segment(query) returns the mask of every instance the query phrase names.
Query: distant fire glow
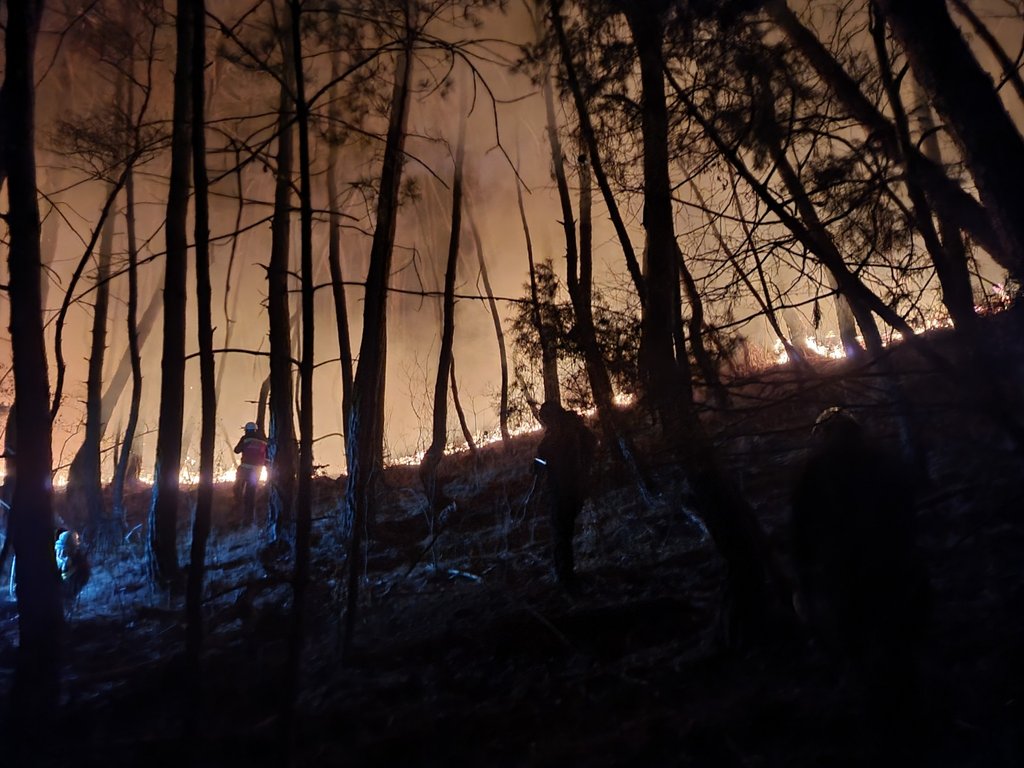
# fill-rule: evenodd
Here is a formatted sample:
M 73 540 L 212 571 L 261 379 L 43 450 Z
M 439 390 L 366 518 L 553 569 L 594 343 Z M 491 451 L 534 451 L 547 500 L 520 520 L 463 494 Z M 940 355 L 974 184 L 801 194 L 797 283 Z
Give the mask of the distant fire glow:
M 198 486 L 200 479 L 197 462 L 189 461 L 190 466 L 182 467 L 179 473 L 179 485 L 187 487 Z M 236 476 L 236 468 L 232 467 L 214 473 L 214 483 L 234 483 Z M 56 488 L 65 489 L 68 483 L 68 476 L 66 471 L 59 471 L 54 475 L 53 484 Z M 155 478 L 152 473 L 141 473 L 138 478 L 138 483 L 145 486 L 153 486 Z M 268 478 L 268 472 L 265 466 L 260 472 L 259 483 L 266 483 Z M 4 473 L 0 471 L 0 484 L 3 480 Z
M 841 341 L 834 332 L 829 332 L 822 341 L 814 336 L 806 336 L 802 345 L 814 356 L 827 359 L 842 359 L 847 356 Z M 975 311 L 979 316 L 1008 309 L 1013 300 L 1003 285 L 998 283 L 991 286 L 991 296 L 985 304 L 975 305 Z M 953 323 L 947 312 L 940 312 L 924 319 L 923 323 L 910 324 L 915 334 L 921 334 L 932 330 L 952 328 Z M 775 339 L 772 350 L 776 364 L 783 365 L 789 362 L 789 356 L 781 340 Z M 903 340 L 903 333 L 893 330 L 883 342 L 886 346 L 893 342 Z M 863 338 L 858 335 L 856 340 L 863 345 Z

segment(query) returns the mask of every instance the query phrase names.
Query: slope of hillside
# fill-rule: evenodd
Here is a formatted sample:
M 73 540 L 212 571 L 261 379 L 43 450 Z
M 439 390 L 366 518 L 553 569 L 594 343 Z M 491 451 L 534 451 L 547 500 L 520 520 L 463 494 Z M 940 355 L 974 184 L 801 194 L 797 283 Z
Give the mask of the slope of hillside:
M 715 623 L 724 567 L 688 502 L 686 478 L 655 430 L 634 414 L 634 427 L 659 497 L 649 508 L 609 464 L 602 464 L 576 534 L 582 594 L 570 598 L 552 582 L 544 490 L 532 488 L 531 457 L 539 435 L 521 435 L 506 452 L 500 445 L 445 460 L 441 474 L 455 508 L 430 521 L 413 467 L 391 467 L 383 478 L 378 519 L 371 526 L 355 658 L 343 666 L 338 653 L 344 558 L 336 519 L 344 481 L 316 482 L 314 570 L 295 759 L 298 765 L 407 766 L 669 766 L 857 766 L 881 761 L 856 675 L 833 664 L 809 636 L 730 652 L 717 643 Z M 138 531 L 118 552 L 93 556 L 96 569 L 70 621 L 65 701 L 52 743 L 41 748 L 38 765 L 276 765 L 290 603 L 287 564 L 262 555 L 260 529 L 233 511 L 230 486 L 218 487 L 207 587 L 206 695 L 201 744 L 183 744 L 180 679 L 184 634 L 181 598 L 154 594 L 147 585 Z M 1024 761 L 1021 652 L 1024 635 L 1024 596 L 1021 464 L 993 419 L 984 415 L 963 382 L 952 383 L 904 345 L 891 352 L 926 447 L 929 478 L 918 489 L 920 537 L 935 595 L 934 617 L 921 657 L 927 695 L 914 765 L 1015 767 Z M 896 435 L 886 387 L 877 375 L 845 362 L 822 362 L 812 376 L 779 369 L 733 385 L 733 408 L 704 414 L 731 476 L 752 504 L 783 555 L 788 553 L 788 495 L 807 446 L 807 430 L 822 406 L 849 405 L 883 443 Z M 0 695 L 9 691 L 15 655 L 16 615 L 5 591 L 0 607 Z M 1004 340 L 1006 374 L 1022 357 L 1006 320 L 992 321 L 994 338 Z M 952 360 L 967 355 L 940 333 L 932 342 Z M 132 498 L 132 524 L 142 521 L 148 496 L 143 489 Z M 182 560 L 188 534 L 183 513 Z

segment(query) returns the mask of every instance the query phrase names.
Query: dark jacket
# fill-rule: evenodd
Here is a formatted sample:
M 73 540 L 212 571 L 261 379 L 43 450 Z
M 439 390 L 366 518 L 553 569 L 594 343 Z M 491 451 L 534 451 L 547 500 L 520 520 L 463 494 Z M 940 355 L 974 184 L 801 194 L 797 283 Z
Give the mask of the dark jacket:
M 563 411 L 552 418 L 545 426 L 545 434 L 538 448 L 538 457 L 545 462 L 549 487 L 558 499 L 581 503 L 589 494 L 589 475 L 596 447 L 596 439 L 579 414 L 571 411 Z

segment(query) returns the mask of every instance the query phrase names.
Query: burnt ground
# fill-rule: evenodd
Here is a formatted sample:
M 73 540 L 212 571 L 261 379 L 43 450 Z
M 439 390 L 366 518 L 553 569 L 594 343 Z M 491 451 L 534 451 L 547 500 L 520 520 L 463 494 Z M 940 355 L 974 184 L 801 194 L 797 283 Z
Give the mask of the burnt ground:
M 658 490 L 657 504 L 648 508 L 610 466 L 602 466 L 578 526 L 577 549 L 582 594 L 570 598 L 552 582 L 543 490 L 525 507 L 536 435 L 519 437 L 509 451 L 490 445 L 477 462 L 465 455 L 448 458 L 441 471 L 456 508 L 431 526 L 413 468 L 393 467 L 384 474 L 379 518 L 372 524 L 355 654 L 342 665 L 339 650 L 344 558 L 337 511 L 343 483 L 323 478 L 316 483 L 313 577 L 296 728 L 295 765 L 360 766 L 853 766 L 886 764 L 857 675 L 831 661 L 811 637 L 749 638 L 743 650 L 726 650 L 716 628 L 724 568 L 701 524 L 691 516 L 684 473 L 658 445 L 656 432 L 637 417 L 634 426 Z M 38 766 L 221 766 L 282 764 L 278 751 L 290 610 L 287 564 L 264 555 L 260 527 L 239 518 L 228 486 L 218 487 L 206 593 L 205 701 L 199 740 L 182 739 L 183 599 L 155 592 L 147 585 L 139 530 L 113 553 L 93 553 L 94 573 L 70 619 L 62 709 L 51 740 L 38 748 Z M 929 454 L 919 497 L 919 539 L 934 590 L 933 620 L 920 655 L 924 684 L 921 736 L 903 765 L 1005 767 L 1024 765 L 1021 661 L 1024 642 L 1024 593 L 1021 465 L 994 418 L 979 415 L 984 396 L 929 369 L 911 351 L 893 352 Z M 733 381 L 733 408 L 704 415 L 731 474 L 785 558 L 787 495 L 804 456 L 808 428 L 823 405 L 849 404 L 880 441 L 892 444 L 895 432 L 883 380 L 851 363 L 822 363 L 812 376 L 772 370 L 755 381 Z M 0 693 L 6 700 L 13 674 L 18 621 L 5 585 L 0 600 Z M 130 526 L 143 521 L 149 491 L 139 488 L 130 499 Z M 938 336 L 935 344 L 969 371 L 968 356 Z M 188 508 L 182 508 L 181 559 L 186 560 Z

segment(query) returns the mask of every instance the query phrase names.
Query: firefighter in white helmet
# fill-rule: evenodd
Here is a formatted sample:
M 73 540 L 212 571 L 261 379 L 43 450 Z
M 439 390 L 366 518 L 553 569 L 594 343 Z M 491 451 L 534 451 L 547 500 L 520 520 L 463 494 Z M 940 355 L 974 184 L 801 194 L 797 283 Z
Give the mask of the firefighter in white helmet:
M 266 464 L 268 443 L 255 422 L 248 422 L 245 426 L 243 435 L 235 447 L 234 452 L 241 455 L 241 462 L 237 469 L 234 490 L 236 504 L 244 498 L 244 511 L 247 518 L 255 522 L 255 495 L 261 472 Z

